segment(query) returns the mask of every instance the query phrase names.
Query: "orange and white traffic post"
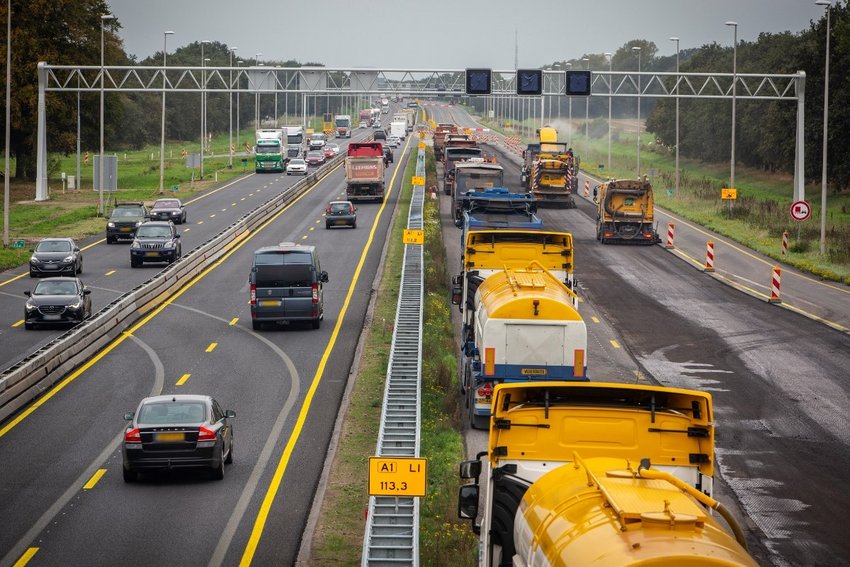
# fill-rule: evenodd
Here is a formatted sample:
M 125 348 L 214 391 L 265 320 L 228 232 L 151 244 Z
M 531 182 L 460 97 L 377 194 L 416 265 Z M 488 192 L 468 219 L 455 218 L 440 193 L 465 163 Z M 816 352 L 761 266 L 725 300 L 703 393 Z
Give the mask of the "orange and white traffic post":
M 590 184 L 589 180 L 586 179 L 585 183 L 584 184 L 584 197 L 587 198 L 590 196 Z
M 667 231 L 667 238 L 665 248 L 670 249 L 674 249 L 674 232 L 675 226 L 673 222 L 668 222 Z
M 714 240 L 708 240 L 706 248 L 706 255 L 704 271 L 707 272 L 715 272 L 715 267 Z
M 783 256 L 787 255 L 788 245 L 788 241 L 789 235 L 787 231 L 783 231 L 782 242 L 782 248 L 781 253 Z
M 781 303 L 781 270 L 780 266 L 774 266 L 772 270 L 771 287 L 769 300 L 769 303 Z

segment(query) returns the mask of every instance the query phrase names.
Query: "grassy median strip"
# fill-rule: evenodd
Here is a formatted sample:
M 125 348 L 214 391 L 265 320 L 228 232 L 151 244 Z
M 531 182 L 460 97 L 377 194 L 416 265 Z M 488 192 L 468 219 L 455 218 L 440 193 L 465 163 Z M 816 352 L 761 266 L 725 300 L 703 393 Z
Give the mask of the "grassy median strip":
M 437 202 L 426 196 L 425 219 L 425 298 L 423 332 L 422 419 L 421 454 L 429 460 L 428 494 L 420 506 L 420 556 L 422 566 L 474 564 L 477 541 L 466 523 L 456 520 L 457 468 L 464 455 L 457 394 L 455 350 L 456 346 L 451 325 L 448 280 Z M 367 491 L 368 459 L 375 452 L 403 258 L 402 232 L 406 225 L 412 188 L 409 181 L 415 170 L 415 160 L 411 159 L 406 170 L 398 211 L 393 224 L 373 318 L 367 329 L 360 368 L 356 379 L 312 545 L 311 566 L 360 566 L 368 496 Z M 436 185 L 433 153 L 429 151 L 426 158 L 427 186 Z

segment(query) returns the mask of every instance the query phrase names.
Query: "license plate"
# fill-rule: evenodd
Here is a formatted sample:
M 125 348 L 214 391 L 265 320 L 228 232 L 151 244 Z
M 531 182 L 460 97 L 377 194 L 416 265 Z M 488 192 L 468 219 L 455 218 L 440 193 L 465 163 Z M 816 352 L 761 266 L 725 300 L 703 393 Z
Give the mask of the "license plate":
M 159 256 L 159 253 L 157 252 L 146 252 L 145 255 L 147 257 L 155 257 Z
M 337 220 L 339 221 L 335 221 L 335 224 L 338 225 L 344 225 L 348 224 L 347 221 Z
M 129 232 L 132 230 L 129 228 L 120 228 L 120 232 Z
M 521 368 L 521 375 L 546 375 L 548 370 L 544 368 Z
M 261 307 L 275 307 L 279 306 L 279 301 L 277 300 L 262 300 L 259 302 Z
M 159 442 L 181 442 L 185 440 L 184 433 L 180 432 L 163 432 L 156 435 L 156 440 Z
M 52 321 L 59 320 L 60 316 L 56 314 L 49 314 L 43 316 L 43 319 L 47 321 Z

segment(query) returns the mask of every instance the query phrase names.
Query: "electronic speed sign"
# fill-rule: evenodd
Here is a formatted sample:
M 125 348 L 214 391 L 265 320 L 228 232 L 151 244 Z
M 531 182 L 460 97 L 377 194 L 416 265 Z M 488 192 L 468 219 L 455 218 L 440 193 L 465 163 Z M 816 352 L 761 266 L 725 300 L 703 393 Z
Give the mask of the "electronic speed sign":
M 811 214 L 811 206 L 806 200 L 799 200 L 792 203 L 790 207 L 790 214 L 793 219 L 798 222 L 807 220 Z

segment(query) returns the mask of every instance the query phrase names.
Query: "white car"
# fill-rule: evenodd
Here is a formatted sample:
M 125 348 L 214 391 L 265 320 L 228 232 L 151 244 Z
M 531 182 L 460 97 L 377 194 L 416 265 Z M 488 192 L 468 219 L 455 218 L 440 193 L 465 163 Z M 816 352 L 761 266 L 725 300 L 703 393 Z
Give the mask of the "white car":
M 368 125 L 367 124 L 365 121 L 361 121 L 360 123 L 359 121 L 359 126 L 357 126 L 361 129 L 367 128 Z
M 295 158 L 290 160 L 286 167 L 286 175 L 298 174 L 307 175 L 307 164 L 305 160 L 300 158 Z
M 318 150 L 323 149 L 326 143 L 326 136 L 322 133 L 313 133 L 309 141 L 309 149 L 314 150 Z

